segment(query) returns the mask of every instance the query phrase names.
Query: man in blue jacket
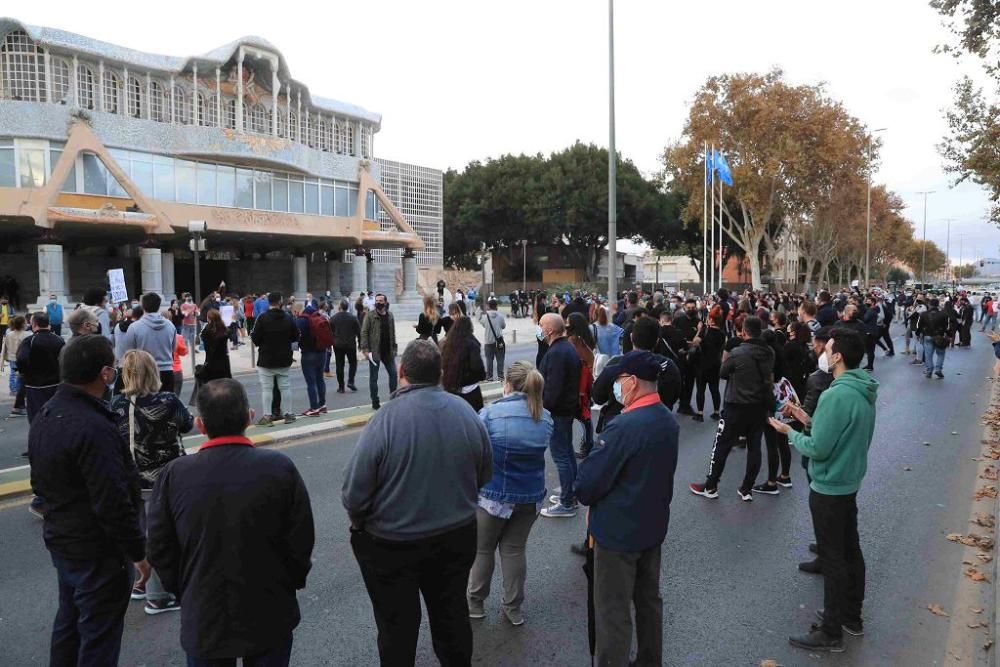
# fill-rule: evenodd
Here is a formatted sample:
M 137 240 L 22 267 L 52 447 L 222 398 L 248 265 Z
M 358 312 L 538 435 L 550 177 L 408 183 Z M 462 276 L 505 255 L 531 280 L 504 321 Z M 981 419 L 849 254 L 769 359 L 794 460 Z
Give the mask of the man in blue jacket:
M 659 589 L 662 543 L 667 533 L 678 450 L 678 425 L 674 416 L 661 402 L 657 389 L 657 380 L 661 371 L 662 358 L 647 351 L 634 351 L 625 355 L 615 367 L 617 374 L 614 390 L 617 400 L 626 408 L 603 431 L 593 452 L 581 463 L 575 491 L 579 500 L 590 507 L 589 527 L 594 550 L 594 603 L 597 665 L 628 665 L 632 636 L 631 604 L 635 608 L 637 647 L 636 666 L 662 665 L 662 600 Z

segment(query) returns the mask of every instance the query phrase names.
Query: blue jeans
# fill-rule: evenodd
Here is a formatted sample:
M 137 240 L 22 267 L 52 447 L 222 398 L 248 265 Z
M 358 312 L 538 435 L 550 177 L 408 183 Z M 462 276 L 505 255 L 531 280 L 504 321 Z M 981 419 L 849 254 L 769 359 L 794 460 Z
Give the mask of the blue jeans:
M 577 463 L 573 446 L 573 426 L 575 419 L 571 416 L 553 416 L 554 426 L 549 442 L 549 451 L 558 472 L 561 486 L 561 492 L 560 501 L 563 506 L 572 507 L 576 502 L 574 488 L 577 471 Z
M 9 383 L 9 390 L 11 394 L 16 394 L 20 388 L 21 380 L 16 371 L 17 369 L 17 363 L 14 359 L 8 362 L 10 374 Z
M 54 667 L 74 667 L 78 665 L 118 665 L 125 617 L 135 573 L 132 565 L 124 557 L 116 556 L 92 560 L 65 559 L 52 553 L 51 558 L 57 572 L 59 604 L 52 631 L 50 649 L 50 665 Z
M 266 652 L 252 656 L 242 656 L 242 667 L 285 667 L 289 665 L 293 638 L 289 636 L 286 642 Z M 236 667 L 238 657 L 228 658 L 204 659 L 188 655 L 187 660 L 188 667 Z
M 390 394 L 396 391 L 398 376 L 394 360 L 391 356 L 389 359 L 378 362 L 369 361 L 369 380 L 370 394 L 373 405 L 379 402 L 378 377 L 378 371 L 380 366 L 384 366 L 389 379 L 389 388 Z
M 933 344 L 933 336 L 925 335 L 923 340 L 924 350 L 924 356 L 925 374 L 929 375 L 934 371 L 942 372 L 946 349 L 948 348 L 938 348 Z M 937 359 L 935 363 L 935 355 Z
M 996 323 L 997 315 L 986 315 L 983 321 L 983 325 L 980 331 L 985 331 L 988 325 L 991 331 L 996 331 Z
M 326 355 L 326 351 L 302 351 L 301 356 L 301 366 L 306 385 L 311 410 L 326 406 L 326 388 L 323 370 Z
M 194 340 L 196 332 L 196 324 L 182 324 L 182 335 L 185 340 L 189 345 L 193 345 Z

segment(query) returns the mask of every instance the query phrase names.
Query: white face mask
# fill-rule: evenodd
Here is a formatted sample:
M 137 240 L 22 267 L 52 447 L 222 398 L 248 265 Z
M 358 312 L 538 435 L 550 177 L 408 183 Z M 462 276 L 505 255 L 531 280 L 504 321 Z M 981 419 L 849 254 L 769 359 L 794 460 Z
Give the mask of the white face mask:
M 823 352 L 818 359 L 818 369 L 823 372 L 828 373 L 830 372 L 828 360 L 826 352 Z
M 539 341 L 544 341 L 545 339 L 544 333 L 542 328 L 540 325 L 536 326 L 536 339 Z

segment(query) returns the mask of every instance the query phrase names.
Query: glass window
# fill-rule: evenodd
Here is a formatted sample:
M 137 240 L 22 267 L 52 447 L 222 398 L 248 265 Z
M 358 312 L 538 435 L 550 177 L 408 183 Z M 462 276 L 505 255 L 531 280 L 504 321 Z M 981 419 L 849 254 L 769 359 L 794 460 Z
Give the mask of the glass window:
M 77 93 L 79 106 L 85 109 L 94 109 L 94 98 L 95 78 L 92 70 L 81 62 L 77 67 Z
M 53 58 L 50 65 L 52 73 L 52 101 L 56 103 L 60 103 L 64 104 L 70 101 L 70 87 L 71 79 L 70 75 L 71 65 L 67 60 L 59 58 Z
M 149 196 L 153 196 L 154 190 L 153 184 L 154 178 L 153 173 L 153 166 L 150 161 L 132 161 L 132 180 L 142 193 Z M 172 186 L 171 188 L 171 196 L 172 194 Z
M 366 208 L 365 217 L 370 220 L 376 220 L 375 197 L 373 192 L 369 191 L 366 197 Z
M 217 167 L 217 202 L 219 206 L 225 206 L 230 207 L 235 206 L 236 197 L 235 182 L 235 168 L 221 165 Z
M 64 142 L 50 142 L 48 177 L 51 178 L 51 174 L 55 169 L 63 153 Z M 70 169 L 66 179 L 61 189 L 64 192 L 76 192 L 76 178 L 75 163 Z
M 166 121 L 169 111 L 169 105 L 165 111 L 164 104 L 164 91 L 162 85 L 156 81 L 149 82 L 149 98 L 148 102 L 151 120 L 162 122 Z
M 263 210 L 271 210 L 272 206 L 272 175 L 270 172 L 254 171 L 255 191 L 255 208 Z
M 344 217 L 348 216 L 349 204 L 348 205 L 349 191 L 346 186 L 339 185 L 336 187 L 335 206 L 335 215 Z
M 289 176 L 289 212 L 302 213 L 304 209 L 303 182 L 302 177 Z
M 354 217 L 357 213 L 358 186 L 352 186 L 349 188 L 348 203 L 348 217 Z
M 273 179 L 273 210 L 278 211 L 288 211 L 288 185 L 287 178 L 283 175 L 275 175 Z
M 145 96 L 145 86 L 140 80 L 135 77 L 130 77 L 128 83 L 127 99 L 128 107 L 128 115 L 135 118 L 142 118 L 142 112 L 143 100 Z
M 154 159 L 154 192 L 156 198 L 166 201 L 176 201 L 175 188 L 174 170 L 172 158 L 164 162 L 160 159 Z
M 305 181 L 305 213 L 314 214 L 319 214 L 319 188 L 318 181 L 314 179 Z
M 127 198 L 129 196 L 123 187 L 110 171 L 108 171 L 107 179 L 108 187 L 108 193 L 110 196 Z M 119 165 L 126 170 L 128 169 L 128 161 Z
M 321 189 L 321 215 L 332 216 L 334 215 L 334 187 L 325 184 Z
M 215 205 L 217 200 L 216 197 L 216 165 L 200 163 L 197 166 L 197 179 L 198 203 L 204 205 Z
M 236 206 L 240 208 L 253 208 L 253 171 L 246 169 L 236 169 Z
M 181 160 L 177 160 L 175 164 L 175 173 L 177 192 L 177 202 L 197 204 L 195 167 L 193 162 Z
M 0 187 L 15 187 L 17 182 L 14 154 L 13 146 L 5 146 L 0 143 Z
M 120 80 L 116 74 L 109 70 L 105 70 L 103 74 L 103 110 L 107 112 L 116 114 L 120 113 L 121 87 Z
M 24 31 L 16 30 L 7 34 L 0 46 L 0 78 L 6 86 L 9 97 L 14 100 L 37 101 L 45 101 L 45 76 L 43 50 L 34 43 Z
M 83 157 L 84 183 L 84 192 L 88 194 L 107 195 L 107 174 L 106 169 L 103 164 L 94 154 L 84 152 Z

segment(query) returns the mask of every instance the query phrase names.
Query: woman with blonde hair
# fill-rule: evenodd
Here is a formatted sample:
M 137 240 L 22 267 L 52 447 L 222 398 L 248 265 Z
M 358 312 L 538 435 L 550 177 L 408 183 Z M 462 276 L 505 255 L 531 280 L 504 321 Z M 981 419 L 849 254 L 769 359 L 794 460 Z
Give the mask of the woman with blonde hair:
M 495 552 L 499 549 L 503 582 L 502 608 L 507 619 L 516 627 L 525 623 L 521 609 L 527 567 L 525 552 L 527 539 L 545 498 L 545 453 L 553 428 L 552 416 L 542 405 L 544 378 L 529 361 L 518 361 L 507 369 L 503 391 L 504 397 L 485 407 L 479 413 L 490 437 L 493 456 L 493 478 L 479 490 L 477 513 L 477 555 L 471 570 L 467 593 L 470 619 L 485 618 L 484 600 L 488 597 L 495 561 Z
M 159 372 L 153 357 L 143 350 L 130 350 L 124 354 L 121 363 L 122 392 L 113 399 L 111 406 L 119 432 L 128 443 L 138 471 L 144 500 L 148 499 L 159 473 L 168 463 L 185 454 L 181 437 L 193 427 L 193 418 L 178 396 L 172 392 L 162 391 Z M 158 577 L 154 571 L 146 583 L 133 588 L 131 596 L 133 600 L 145 600 L 145 612 L 150 615 L 179 610 L 179 604 L 173 595 L 165 591 Z
M 438 335 L 442 328 L 440 317 L 435 298 L 430 295 L 425 295 L 423 299 L 423 309 L 418 318 L 418 322 L 415 326 L 416 332 L 421 340 L 431 339 L 434 343 L 438 343 Z

